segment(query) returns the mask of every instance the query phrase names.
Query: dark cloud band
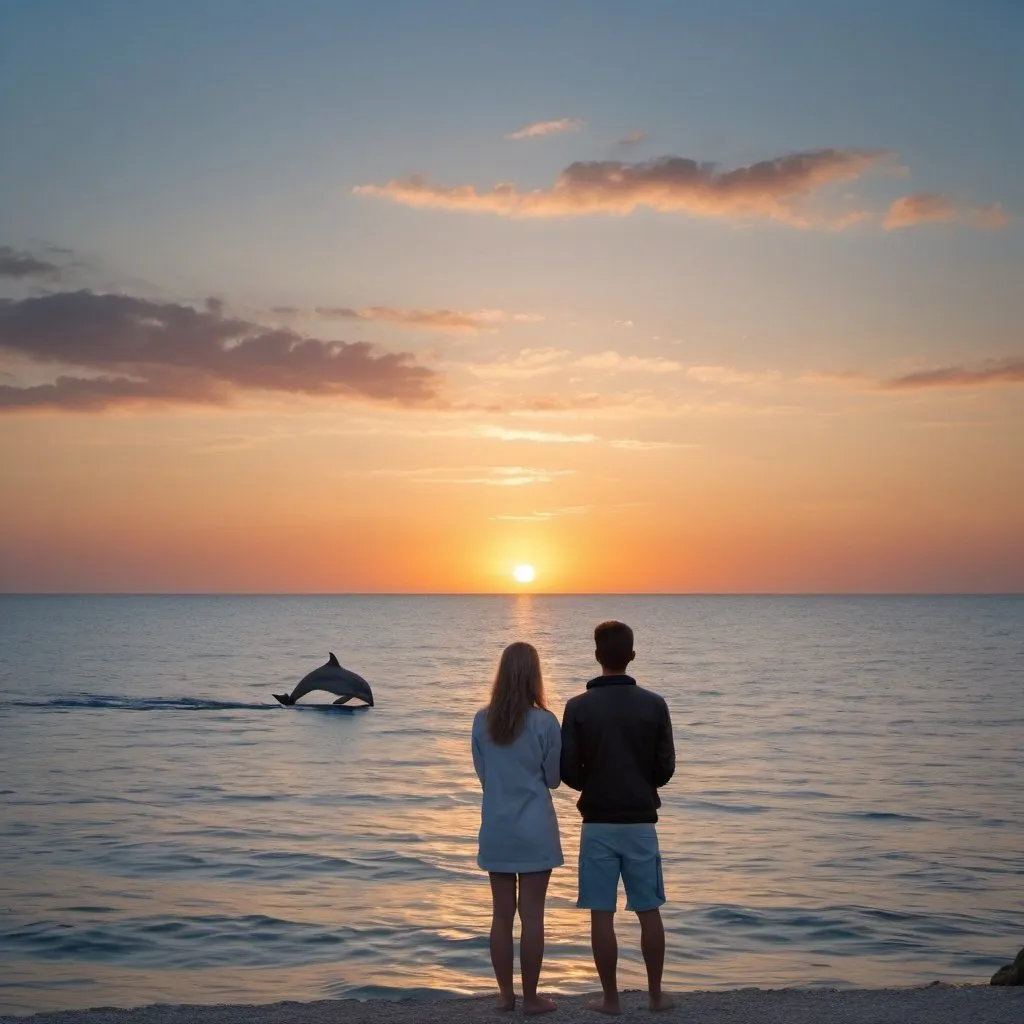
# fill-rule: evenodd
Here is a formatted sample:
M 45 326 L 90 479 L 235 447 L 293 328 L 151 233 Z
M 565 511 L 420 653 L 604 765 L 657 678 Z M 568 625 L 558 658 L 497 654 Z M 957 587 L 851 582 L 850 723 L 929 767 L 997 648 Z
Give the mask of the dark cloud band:
M 441 378 L 434 370 L 418 365 L 407 353 L 380 353 L 368 343 L 324 340 L 227 316 L 216 303 L 200 310 L 181 304 L 156 302 L 131 296 L 75 291 L 18 300 L 0 300 L 0 349 L 36 364 L 82 368 L 88 375 L 63 375 L 53 383 L 24 388 L 6 385 L 0 389 L 0 407 L 10 410 L 34 407 L 97 409 L 133 402 L 209 403 L 226 401 L 236 392 L 265 391 L 376 400 L 412 405 L 435 401 Z

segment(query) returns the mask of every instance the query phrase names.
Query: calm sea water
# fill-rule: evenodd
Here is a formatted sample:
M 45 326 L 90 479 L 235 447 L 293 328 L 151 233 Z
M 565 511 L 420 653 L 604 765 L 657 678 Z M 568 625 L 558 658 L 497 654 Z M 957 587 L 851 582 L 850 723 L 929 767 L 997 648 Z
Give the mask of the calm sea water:
M 593 675 L 591 630 L 604 617 L 622 617 L 637 630 L 637 679 L 665 695 L 673 713 L 679 768 L 667 791 L 660 830 L 667 871 L 668 983 L 677 988 L 806 985 L 870 986 L 985 979 L 1020 946 L 1024 772 L 1024 598 L 339 597 L 0 597 L 0 1013 L 158 1002 L 262 1001 L 490 991 L 488 886 L 474 863 L 479 794 L 469 755 L 469 727 L 505 643 L 524 638 L 540 648 L 554 712 Z M 544 981 L 552 991 L 593 989 L 586 916 L 574 908 L 578 817 L 570 791 L 555 792 L 568 865 L 553 875 Z M 270 696 L 325 660 L 329 650 L 372 682 L 379 706 L 365 712 L 279 707 Z M 620 929 L 622 987 L 643 985 L 636 924 L 623 914 Z

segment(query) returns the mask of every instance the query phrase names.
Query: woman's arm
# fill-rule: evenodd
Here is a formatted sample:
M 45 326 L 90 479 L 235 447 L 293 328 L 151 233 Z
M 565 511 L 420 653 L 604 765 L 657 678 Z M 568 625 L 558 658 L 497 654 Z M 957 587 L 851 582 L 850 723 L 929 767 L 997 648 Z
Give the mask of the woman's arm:
M 544 755 L 543 768 L 544 781 L 549 789 L 555 789 L 559 787 L 561 780 L 560 770 L 561 748 L 561 730 L 557 718 L 549 712 L 545 717 L 544 729 L 541 738 L 542 750 Z
M 474 721 L 472 736 L 472 754 L 475 771 L 482 787 L 484 786 L 484 761 L 482 747 L 479 739 L 477 721 Z

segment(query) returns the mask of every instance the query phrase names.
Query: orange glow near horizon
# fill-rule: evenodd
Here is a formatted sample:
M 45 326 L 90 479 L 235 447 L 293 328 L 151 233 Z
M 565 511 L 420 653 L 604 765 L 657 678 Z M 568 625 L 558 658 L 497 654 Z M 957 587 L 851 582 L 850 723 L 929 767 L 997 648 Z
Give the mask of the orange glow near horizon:
M 948 438 L 921 430 L 894 453 L 871 443 L 868 431 L 851 432 L 843 462 L 820 459 L 800 423 L 786 423 L 710 440 L 703 448 L 616 452 L 593 444 L 551 454 L 539 444 L 480 441 L 434 446 L 438 481 L 420 471 L 379 473 L 376 464 L 416 465 L 424 447 L 412 438 L 395 447 L 377 441 L 375 458 L 341 472 L 345 438 L 297 438 L 249 447 L 217 444 L 223 422 L 159 420 L 141 414 L 133 417 L 56 417 L 34 420 L 0 419 L 0 465 L 10 498 L 0 504 L 3 590 L 56 592 L 517 593 L 525 587 L 512 573 L 520 563 L 543 567 L 528 586 L 532 593 L 669 592 L 924 592 L 1021 590 L 1024 579 L 1024 544 L 1019 527 L 1024 483 L 1004 471 L 1013 455 L 986 435 L 962 440 L 960 477 L 949 479 L 937 470 L 949 457 Z M 548 469 L 551 480 L 515 486 L 487 485 L 488 473 L 466 467 L 532 464 Z
M 1017 453 L 1012 419 L 1005 434 L 965 431 L 951 450 L 949 431 L 903 430 L 899 446 L 874 421 L 817 424 L 809 436 L 802 418 L 702 425 L 700 447 L 622 451 L 597 442 L 564 444 L 454 437 L 441 443 L 410 436 L 362 437 L 352 450 L 343 420 L 326 433 L 314 419 L 299 432 L 295 418 L 256 421 L 251 441 L 224 440 L 225 414 L 156 417 L 141 413 L 118 416 L 56 416 L 0 419 L 0 464 L 6 492 L 0 507 L 0 568 L 4 590 L 66 592 L 522 592 L 516 565 L 542 566 L 529 585 L 531 592 L 921 592 L 1021 590 L 1024 585 L 1024 541 L 1020 529 L 1024 481 L 1007 471 Z M 501 483 L 508 466 L 531 483 Z M 960 467 L 957 476 L 942 471 L 954 454 Z

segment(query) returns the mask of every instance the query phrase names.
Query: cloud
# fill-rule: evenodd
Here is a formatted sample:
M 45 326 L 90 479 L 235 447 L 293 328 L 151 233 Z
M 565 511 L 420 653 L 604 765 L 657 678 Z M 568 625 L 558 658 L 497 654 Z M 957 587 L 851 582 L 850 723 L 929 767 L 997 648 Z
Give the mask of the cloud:
M 740 371 L 730 367 L 708 365 L 710 366 L 690 366 L 686 371 L 687 376 L 703 383 L 722 384 L 747 384 L 766 383 L 776 381 L 781 378 L 781 372 L 773 370 L 756 373 Z
M 632 424 L 642 418 L 672 420 L 701 418 L 787 416 L 807 413 L 806 406 L 741 402 L 730 400 L 689 402 L 682 392 L 663 394 L 637 389 L 616 389 L 609 393 L 585 393 L 567 389 L 563 392 L 511 397 L 489 403 L 463 407 L 463 411 L 507 415 L 529 419 L 537 418 L 552 419 L 563 417 L 577 422 L 583 412 L 589 421 L 606 421 Z
M 946 195 L 935 193 L 914 193 L 896 199 L 889 208 L 884 220 L 884 227 L 889 230 L 929 223 L 961 223 L 980 229 L 998 230 L 1008 226 L 1010 219 L 999 203 L 983 206 L 974 206 L 959 202 Z
M 527 441 L 543 443 L 592 443 L 601 439 L 594 434 L 567 434 L 561 433 L 507 428 L 489 425 L 477 429 L 476 436 L 496 439 L 504 441 Z
M 623 439 L 611 441 L 611 446 L 620 449 L 635 451 L 653 451 L 658 450 L 703 447 L 699 444 L 658 441 L 651 441 Z
M 555 416 L 564 414 L 574 416 L 583 410 L 592 415 L 610 415 L 624 417 L 631 417 L 655 407 L 660 408 L 658 401 L 645 393 L 623 392 L 608 394 L 572 390 L 567 393 L 563 392 L 517 397 L 489 410 L 517 415 Z
M 538 511 L 526 514 L 501 514 L 491 518 L 498 520 L 505 521 L 536 522 L 546 522 L 559 517 L 567 516 L 584 515 L 594 512 L 609 512 L 614 514 L 624 510 L 650 506 L 651 502 L 621 502 L 608 506 L 582 505 L 561 507 L 552 510 Z
M 505 137 L 511 140 L 521 140 L 542 137 L 576 131 L 582 127 L 583 123 L 581 119 L 573 117 L 532 123 L 512 133 L 508 133 Z
M 865 216 L 857 212 L 830 219 L 812 214 L 803 205 L 820 187 L 857 178 L 892 156 L 889 151 L 874 149 L 821 149 L 786 155 L 724 172 L 714 165 L 672 155 L 634 164 L 620 161 L 576 162 L 563 170 L 551 188 L 522 192 L 512 183 L 499 184 L 483 193 L 471 185 L 441 187 L 418 175 L 393 180 L 384 185 L 367 184 L 355 187 L 354 193 L 388 199 L 409 206 L 492 214 L 516 218 L 578 216 L 602 213 L 626 215 L 641 207 L 667 212 L 742 220 L 772 220 L 800 227 L 842 227 Z
M 703 447 L 698 444 L 669 441 L 634 440 L 630 438 L 606 440 L 594 433 L 574 433 L 506 427 L 494 424 L 475 425 L 471 424 L 437 428 L 425 425 L 410 424 L 405 419 L 400 423 L 381 423 L 378 418 L 355 428 L 332 428 L 326 430 L 279 436 L 312 436 L 316 434 L 328 434 L 334 436 L 365 434 L 399 436 L 428 442 L 437 438 L 484 439 L 511 442 L 527 442 L 543 444 L 607 444 L 614 448 L 635 451 L 648 451 Z M 431 410 L 431 416 L 437 415 Z
M 684 368 L 681 363 L 660 357 L 624 356 L 614 351 L 607 351 L 602 353 L 583 357 L 575 361 L 574 365 L 590 369 L 654 373 L 658 374 L 678 372 Z
M 621 148 L 629 148 L 639 144 L 646 139 L 646 133 L 639 130 L 632 130 L 617 141 L 617 146 Z
M 1024 384 L 1024 356 L 997 360 L 991 360 L 975 368 L 960 366 L 950 366 L 911 373 L 885 381 L 882 387 L 887 390 L 910 390 L 919 389 Z
M 500 379 L 526 379 L 558 371 L 568 352 L 550 348 L 537 349 L 527 348 L 520 351 L 514 358 L 476 364 L 469 367 L 470 371 L 476 376 L 483 378 Z
M 491 518 L 501 521 L 528 522 L 546 522 L 558 517 L 588 514 L 594 506 L 586 505 L 565 507 L 547 511 L 539 511 L 527 514 L 518 515 L 510 514 L 501 514 Z
M 497 486 L 523 486 L 542 483 L 550 483 L 558 477 L 574 474 L 575 470 L 556 470 L 511 466 L 505 467 L 384 469 L 370 471 L 367 475 L 401 477 L 424 483 L 443 484 Z
M 856 371 L 807 371 L 796 377 L 797 383 L 815 386 L 820 385 L 829 386 L 863 388 L 874 384 L 873 379 L 867 375 Z
M 218 306 L 202 309 L 122 295 L 75 291 L 18 300 L 0 300 L 0 348 L 35 364 L 82 368 L 85 374 L 59 376 L 54 382 L 24 387 L 0 386 L 0 409 L 51 408 L 93 411 L 133 403 L 226 403 L 239 392 L 264 391 L 378 400 L 413 405 L 435 401 L 441 378 L 435 371 L 420 365 L 407 353 L 378 353 L 366 342 L 327 341 L 222 315 Z
M 53 263 L 39 258 L 30 253 L 17 250 L 9 246 L 0 246 L 0 277 L 8 277 L 18 279 L 35 276 L 54 276 L 59 273 L 60 267 Z
M 307 310 L 286 306 L 273 308 L 272 312 L 281 316 L 311 316 L 323 319 L 355 320 L 368 322 L 381 321 L 412 329 L 459 331 L 474 332 L 491 328 L 502 323 L 543 323 L 544 317 L 538 314 L 524 313 L 513 314 L 494 309 L 481 309 L 474 311 L 462 311 L 446 309 L 424 309 L 378 306 L 356 308 L 350 307 L 317 307 Z

